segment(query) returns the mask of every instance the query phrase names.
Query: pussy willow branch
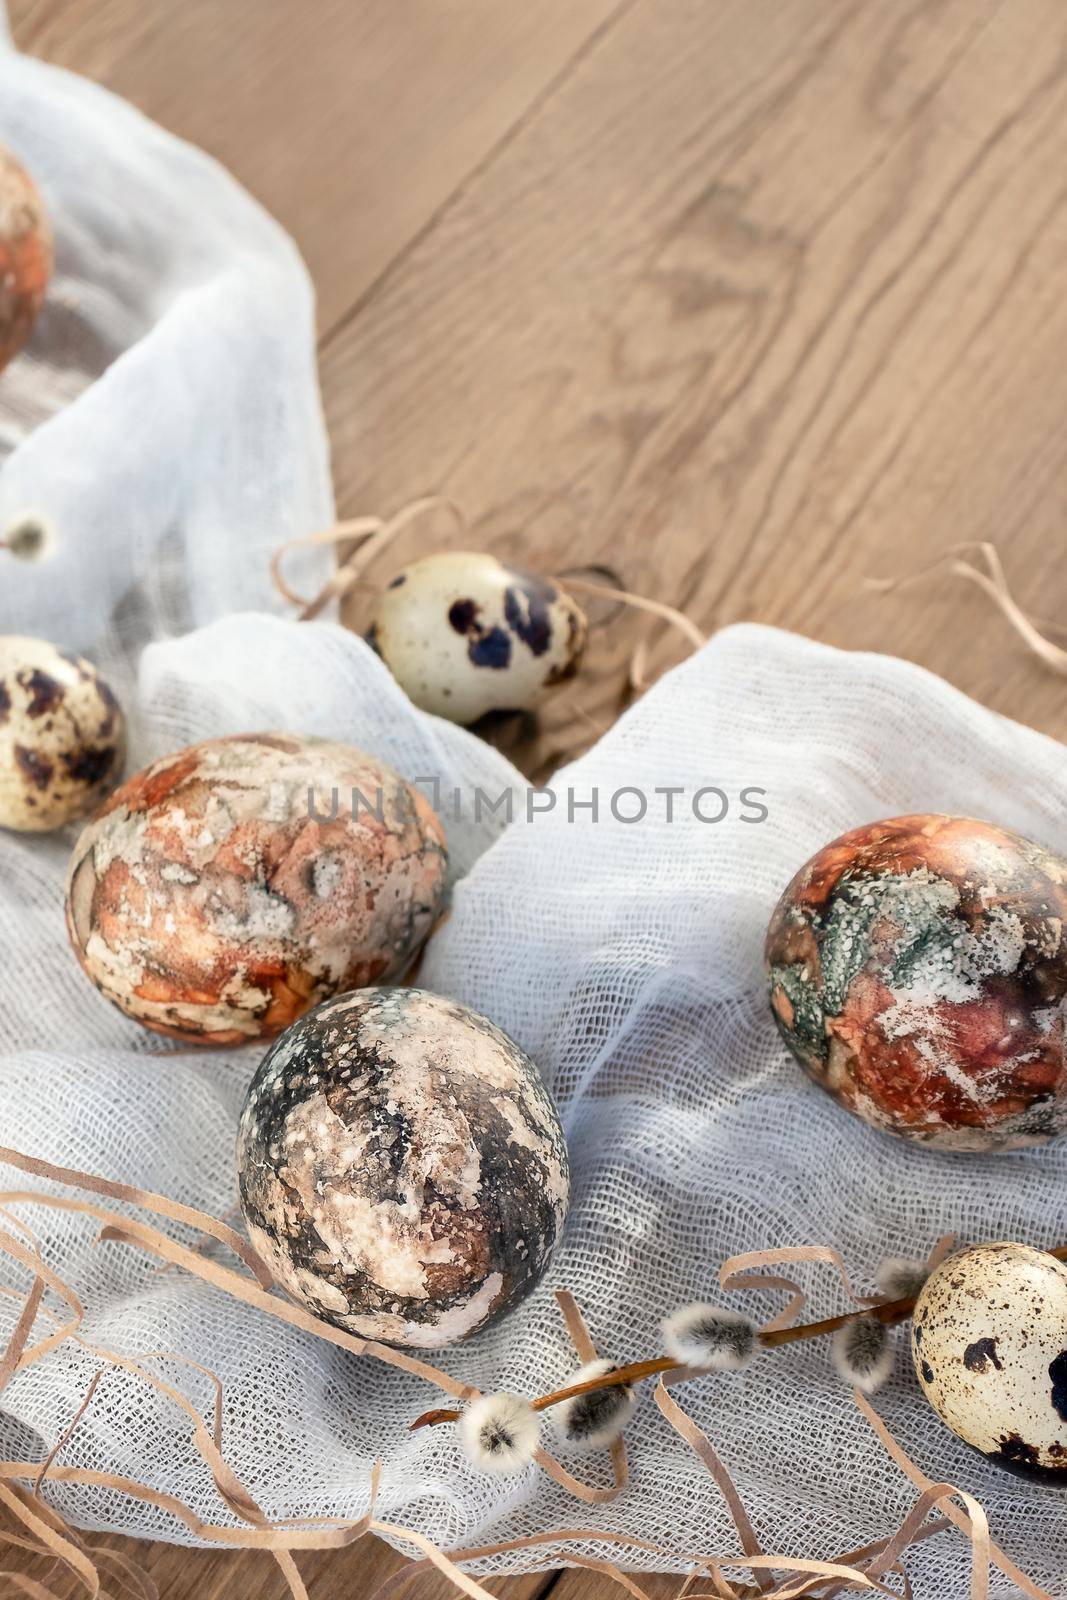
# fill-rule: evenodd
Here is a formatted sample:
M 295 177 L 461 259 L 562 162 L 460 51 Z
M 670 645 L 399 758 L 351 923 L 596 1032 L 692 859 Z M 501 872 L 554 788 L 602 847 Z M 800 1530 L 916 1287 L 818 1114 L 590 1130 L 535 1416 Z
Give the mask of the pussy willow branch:
M 872 1319 L 891 1325 L 907 1319 L 914 1309 L 915 1297 L 907 1297 L 895 1301 L 883 1302 L 813 1323 L 757 1334 L 757 1343 L 763 1348 L 773 1348 L 831 1333 L 853 1321 Z M 530 1401 L 532 1408 L 539 1412 L 566 1400 L 612 1387 L 631 1384 L 662 1373 L 682 1370 L 688 1365 L 667 1355 L 626 1365 L 604 1375 L 571 1385 Z M 411 1425 L 410 1431 L 459 1419 L 462 1412 L 444 1407 L 426 1412 Z
M 849 1324 L 864 1320 L 878 1321 L 886 1326 L 893 1326 L 910 1319 L 916 1304 L 917 1296 L 907 1296 L 892 1300 L 885 1300 L 814 1322 L 757 1333 L 757 1343 L 761 1348 L 772 1349 L 830 1334 Z M 616 1386 L 631 1384 L 662 1373 L 682 1370 L 687 1364 L 664 1356 L 626 1365 L 602 1376 L 571 1385 L 531 1401 L 532 1408 L 538 1412 L 569 1399 Z M 427 1411 L 410 1425 L 410 1431 L 458 1420 L 462 1413 L 457 1410 L 444 1408 Z M 1067 1262 L 1067 1244 L 1045 1252 L 1058 1260 Z
M 540 1411 L 565 1400 L 615 1386 L 637 1381 L 660 1373 L 679 1369 L 683 1364 L 665 1356 L 631 1364 L 601 1377 L 596 1377 L 530 1401 L 533 1411 Z M 447 1408 L 428 1411 L 411 1424 L 409 1431 L 414 1431 L 424 1426 L 433 1426 L 440 1423 L 458 1420 L 462 1412 Z

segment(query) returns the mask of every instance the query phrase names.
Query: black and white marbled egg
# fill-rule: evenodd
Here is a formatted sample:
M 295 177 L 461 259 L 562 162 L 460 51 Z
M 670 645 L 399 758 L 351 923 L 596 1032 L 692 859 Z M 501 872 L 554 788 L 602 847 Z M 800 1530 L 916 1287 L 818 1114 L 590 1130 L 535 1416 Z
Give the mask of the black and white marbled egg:
M 917 1301 L 912 1326 L 912 1352 L 915 1369 L 927 1399 L 953 1432 L 1000 1464 L 1024 1474 L 1054 1475 L 1067 1485 L 1067 1268 L 1049 1253 L 1015 1242 L 995 1242 L 968 1248 L 948 1258 L 928 1278 Z
M 290 1027 L 266 1055 L 249 1087 L 237 1139 L 237 1164 L 241 1201 L 252 1241 L 285 1292 L 320 1316 L 357 1335 L 398 1345 L 433 1348 L 463 1340 L 513 1309 L 540 1281 L 562 1230 L 570 1192 L 567 1148 L 557 1112 L 532 1060 L 488 1019 L 453 1000 L 414 988 L 377 988 L 348 993 L 322 1003 Z

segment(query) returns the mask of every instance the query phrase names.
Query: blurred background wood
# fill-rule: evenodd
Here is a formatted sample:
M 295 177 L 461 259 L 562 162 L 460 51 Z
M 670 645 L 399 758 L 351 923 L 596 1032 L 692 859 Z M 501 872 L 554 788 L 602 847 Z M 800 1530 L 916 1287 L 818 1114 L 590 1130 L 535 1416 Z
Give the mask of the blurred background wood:
M 103 83 L 178 134 L 200 145 L 228 166 L 293 233 L 315 278 L 323 335 L 349 316 L 395 258 L 426 228 L 454 190 L 523 116 L 611 10 L 611 0 L 540 0 L 536 6 L 501 6 L 490 0 L 296 0 L 106 0 L 15 0 L 10 10 L 14 36 L 22 48 Z
M 272 1558 L 263 1552 L 193 1550 L 117 1536 L 98 1537 L 90 1541 L 106 1552 L 111 1549 L 138 1562 L 157 1587 L 162 1600 L 286 1600 L 292 1591 Z M 405 1558 L 377 1539 L 367 1538 L 346 1551 L 299 1554 L 297 1564 L 311 1600 L 368 1600 L 377 1587 L 405 1564 Z M 17 1551 L 3 1555 L 2 1567 L 47 1583 L 60 1600 L 80 1600 L 86 1592 L 81 1582 L 56 1574 L 55 1567 L 40 1559 L 21 1559 Z M 486 1579 L 485 1586 L 502 1600 L 534 1600 L 554 1585 L 556 1574 L 541 1574 L 512 1579 Z M 394 1592 L 399 1600 L 456 1600 L 457 1590 L 444 1577 L 433 1574 L 418 1577 Z M 105 1582 L 110 1574 L 102 1562 L 101 1572 Z M 0 1595 L 8 1591 L 0 1577 Z M 658 1593 L 649 1600 L 662 1600 Z
M 341 515 L 390 511 L 427 488 L 447 493 L 467 510 L 471 542 L 544 570 L 607 560 L 630 587 L 684 608 L 705 629 L 758 618 L 846 647 L 883 650 L 921 662 L 984 702 L 1060 738 L 1067 734 L 1065 685 L 1033 660 L 977 592 L 936 573 L 887 598 L 866 590 L 864 578 L 922 571 L 957 539 L 994 539 L 1022 606 L 1055 623 L 1067 610 L 1063 528 L 1067 503 L 1067 301 L 1061 289 L 1067 223 L 1067 7 L 1048 0 L 547 0 L 525 7 L 478 0 L 72 0 L 13 0 L 12 27 L 22 48 L 96 78 L 222 159 L 297 237 L 319 286 L 323 382 Z M 625 660 L 649 624 L 627 616 L 596 630 L 586 670 L 535 718 L 499 718 L 488 731 L 532 774 L 545 774 L 611 722 L 625 703 Z M 228 1556 L 157 1553 L 168 1598 L 251 1590 Z M 316 1600 L 372 1589 L 370 1546 L 313 1562 Z M 554 1581 L 557 1600 L 607 1600 L 607 1580 L 572 1571 Z M 440 536 L 425 526 L 387 559 L 382 577 Z M 654 666 L 678 659 L 678 643 L 652 628 Z M 541 1578 L 503 1588 L 515 1600 L 553 1584 Z M 283 1590 L 264 1565 L 262 1594 Z M 421 1600 L 438 1591 L 429 1579 L 410 1590 Z

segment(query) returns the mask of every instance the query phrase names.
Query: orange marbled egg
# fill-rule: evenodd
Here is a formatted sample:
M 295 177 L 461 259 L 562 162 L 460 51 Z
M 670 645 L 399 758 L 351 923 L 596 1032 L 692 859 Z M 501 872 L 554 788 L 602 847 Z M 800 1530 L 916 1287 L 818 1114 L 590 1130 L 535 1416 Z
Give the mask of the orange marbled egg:
M 29 337 L 44 299 L 52 271 L 53 259 L 51 228 L 39 193 L 26 171 L 6 147 L 0 145 L 0 372 L 21 349 Z
M 771 919 L 766 944 L 772 1010 L 784 1041 L 806 1071 L 851 1111 L 877 1127 L 942 1148 L 974 1151 L 1039 1143 L 1067 1128 L 1067 863 L 1039 845 L 996 825 L 963 817 L 923 814 L 875 822 L 842 836 L 817 853 L 786 888 Z
M 80 963 L 106 999 L 151 1029 L 198 1044 L 229 1045 L 274 1035 L 333 993 L 399 977 L 432 926 L 446 885 L 447 857 L 442 827 L 426 798 L 375 757 L 338 743 L 273 732 L 222 738 L 189 747 L 147 768 L 118 789 L 81 835 L 71 862 L 67 891 L 67 928 Z

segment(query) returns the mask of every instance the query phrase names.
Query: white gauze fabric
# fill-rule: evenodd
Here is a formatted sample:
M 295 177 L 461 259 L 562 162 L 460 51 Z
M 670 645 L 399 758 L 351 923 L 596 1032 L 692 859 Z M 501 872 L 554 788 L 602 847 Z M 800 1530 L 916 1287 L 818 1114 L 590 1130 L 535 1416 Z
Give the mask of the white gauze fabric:
M 268 556 L 286 538 L 330 525 L 333 505 L 315 362 L 313 298 L 305 269 L 289 238 L 217 164 L 90 82 L 13 52 L 0 37 L 0 137 L 29 169 L 51 214 L 56 236 L 56 269 L 44 310 L 26 351 L 0 377 L 0 532 L 26 512 L 44 513 L 58 534 L 54 559 L 35 568 L 0 567 L 0 631 L 12 632 L 29 607 L 39 632 L 62 646 L 96 649 L 129 665 L 144 642 L 235 610 L 275 605 Z M 288 569 L 314 593 L 314 563 L 295 556 Z
M 58 224 L 60 281 L 31 349 L 0 381 L 12 447 L 0 473 L 2 513 L 39 505 L 56 520 L 61 546 L 51 567 L 2 567 L 0 629 L 37 632 L 117 665 L 133 724 L 132 768 L 195 739 L 259 727 L 318 733 L 367 747 L 411 778 L 439 778 L 456 882 L 452 916 L 430 944 L 421 981 L 483 1010 L 530 1050 L 558 1099 L 573 1155 L 573 1203 L 564 1241 L 542 1289 L 508 1321 L 440 1360 L 476 1386 L 536 1394 L 562 1382 L 576 1363 L 550 1289 L 573 1290 L 603 1354 L 627 1359 L 657 1352 L 659 1316 L 690 1298 L 717 1298 L 717 1266 L 734 1252 L 805 1241 L 837 1246 L 863 1288 L 885 1254 L 922 1254 L 941 1232 L 1051 1244 L 1067 1232 L 1053 1200 L 1067 1177 L 1067 1142 L 1012 1155 L 954 1157 L 900 1143 L 855 1121 L 801 1077 L 771 1025 L 761 967 L 762 932 L 780 890 L 806 856 L 841 831 L 876 817 L 926 809 L 979 814 L 1061 847 L 1067 771 L 1061 746 L 997 717 L 905 662 L 835 651 L 753 625 L 730 629 L 658 685 L 554 785 L 530 822 L 517 773 L 475 737 L 414 711 L 365 644 L 331 624 L 300 625 L 235 609 L 265 603 L 267 549 L 329 518 L 325 452 L 314 385 L 308 286 L 288 244 L 218 170 L 97 89 L 0 53 L 0 129 L 41 179 Z M 439 1397 L 423 1383 L 304 1335 L 95 1233 L 86 1218 L 24 1206 L 48 1261 L 86 1303 L 85 1337 L 118 1352 L 172 1351 L 208 1365 L 224 1383 L 224 1451 L 268 1517 L 359 1516 L 366 1508 L 372 1462 L 384 1461 L 379 1511 L 447 1546 L 593 1523 L 655 1541 L 674 1554 L 737 1550 L 737 1539 L 711 1479 L 644 1394 L 630 1430 L 632 1485 L 610 1506 L 580 1507 L 535 1467 L 513 1481 L 484 1477 L 463 1463 L 451 1427 L 410 1435 L 406 1425 Z M 28 1153 L 150 1188 L 223 1217 L 234 1207 L 233 1134 L 257 1051 L 177 1053 L 99 1000 L 66 948 L 61 887 L 71 840 L 0 835 L 0 1139 Z M 889 1532 L 915 1498 L 831 1372 L 825 1348 L 806 1344 L 677 1391 L 733 1472 L 766 1549 L 826 1558 Z M 903 1358 L 879 1406 L 928 1475 L 967 1486 L 987 1505 L 996 1535 L 1032 1576 L 1062 1593 L 1067 1544 L 1060 1492 L 1010 1478 L 954 1440 L 925 1406 Z M 190 1442 L 188 1419 L 132 1374 L 107 1370 L 61 1461 L 138 1478 L 182 1498 L 207 1520 L 233 1522 Z M 0 1401 L 0 1452 L 38 1460 L 64 1432 L 98 1366 L 96 1358 L 68 1343 L 13 1379 Z M 52 1483 L 45 1491 L 78 1524 L 181 1541 L 189 1534 L 165 1513 L 114 1492 Z M 968 1557 L 956 1533 L 941 1533 L 908 1557 L 919 1597 L 961 1593 Z M 195 1371 L 157 1356 L 151 1364 L 210 1415 L 214 1391 Z M 498 1572 L 608 1551 L 589 1542 L 498 1557 Z M 816 1315 L 843 1305 L 829 1271 L 804 1271 Z M 691 798 L 713 784 L 730 800 L 721 823 L 698 821 Z M 647 797 L 643 821 L 616 821 L 610 798 L 624 787 Z M 515 818 L 472 812 L 476 788 L 513 795 Z M 766 821 L 743 821 L 742 788 L 765 789 Z M 770 1296 L 731 1296 L 731 1302 L 766 1317 Z M 0 1257 L 0 1278 L 24 1290 L 28 1275 Z M 568 1463 L 605 1485 L 605 1461 Z M 7 1339 L 17 1308 L 1 1301 L 0 1342 Z M 682 787 L 667 821 L 664 786 Z

